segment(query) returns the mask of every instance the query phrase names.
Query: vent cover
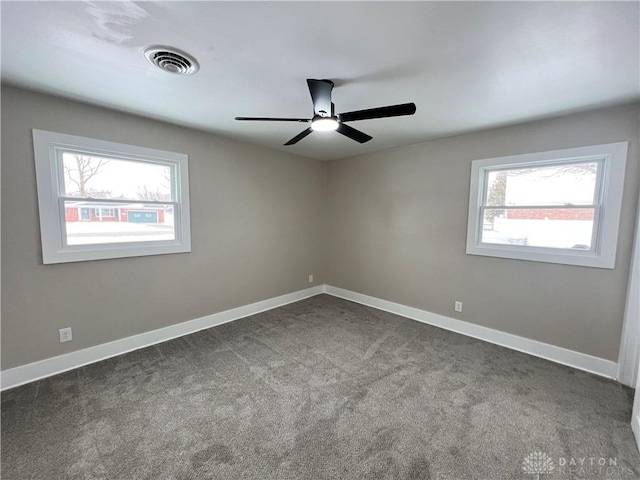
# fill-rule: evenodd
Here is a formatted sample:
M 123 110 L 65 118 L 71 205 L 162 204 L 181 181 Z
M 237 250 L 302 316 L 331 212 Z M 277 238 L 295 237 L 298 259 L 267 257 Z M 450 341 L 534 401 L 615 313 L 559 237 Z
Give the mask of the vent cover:
M 199 68 L 197 61 L 193 57 L 186 53 L 172 47 L 155 45 L 145 48 L 144 54 L 148 61 L 164 71 L 169 73 L 181 75 L 191 75 L 197 72 Z

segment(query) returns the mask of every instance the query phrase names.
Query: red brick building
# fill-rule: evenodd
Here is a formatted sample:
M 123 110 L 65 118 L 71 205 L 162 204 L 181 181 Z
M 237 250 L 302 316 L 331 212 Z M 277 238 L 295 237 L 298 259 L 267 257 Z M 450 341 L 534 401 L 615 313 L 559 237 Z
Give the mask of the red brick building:
M 592 221 L 594 217 L 594 210 L 590 208 L 583 208 L 561 209 L 556 208 L 552 209 L 506 209 L 506 218 L 510 220 L 516 219 L 523 220 L 583 220 Z
M 105 207 L 104 204 L 93 204 L 86 202 L 79 202 L 65 208 L 65 218 L 66 222 L 114 222 L 145 223 L 162 224 L 165 220 L 165 212 L 163 207 L 156 205 L 132 204 L 126 204 L 115 206 Z

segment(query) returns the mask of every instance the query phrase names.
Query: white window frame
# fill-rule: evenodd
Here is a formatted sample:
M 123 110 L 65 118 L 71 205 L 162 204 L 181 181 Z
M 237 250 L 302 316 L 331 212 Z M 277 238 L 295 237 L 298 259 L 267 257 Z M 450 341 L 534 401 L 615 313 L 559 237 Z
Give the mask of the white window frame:
M 49 264 L 165 254 L 184 253 L 191 252 L 188 156 L 183 154 L 59 133 L 33 129 L 34 152 L 43 259 L 43 264 Z M 64 196 L 64 176 L 62 166 L 62 156 L 63 152 L 71 152 L 117 159 L 165 165 L 172 169 L 172 201 L 144 201 L 145 204 L 174 204 L 176 238 L 171 240 L 81 245 L 68 245 L 66 241 L 65 200 L 91 200 Z M 117 208 L 118 204 L 131 203 L 131 200 L 100 199 L 100 203 L 113 204 L 113 208 Z
M 614 269 L 615 264 L 624 179 L 627 156 L 628 142 L 613 143 L 526 154 L 476 160 L 472 162 L 470 188 L 466 254 L 476 255 L 600 268 Z M 597 177 L 594 222 L 594 233 L 590 250 L 577 250 L 482 243 L 481 236 L 483 225 L 483 209 L 485 205 L 488 171 L 545 166 L 584 162 L 589 161 L 601 162 Z

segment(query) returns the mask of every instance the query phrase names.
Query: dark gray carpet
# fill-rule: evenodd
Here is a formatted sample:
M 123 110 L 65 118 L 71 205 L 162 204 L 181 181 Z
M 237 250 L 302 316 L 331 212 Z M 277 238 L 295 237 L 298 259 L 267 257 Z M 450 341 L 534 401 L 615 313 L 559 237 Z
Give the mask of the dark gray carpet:
M 2 478 L 6 480 L 43 479 L 452 479 L 536 479 L 536 473 L 522 470 L 523 458 L 536 451 L 550 456 L 554 471 L 538 475 L 541 480 L 580 478 L 638 478 L 639 455 L 629 428 L 632 390 L 601 378 L 340 299 L 323 295 L 4 392 L 2 396 Z M 578 466 L 560 465 L 573 459 Z

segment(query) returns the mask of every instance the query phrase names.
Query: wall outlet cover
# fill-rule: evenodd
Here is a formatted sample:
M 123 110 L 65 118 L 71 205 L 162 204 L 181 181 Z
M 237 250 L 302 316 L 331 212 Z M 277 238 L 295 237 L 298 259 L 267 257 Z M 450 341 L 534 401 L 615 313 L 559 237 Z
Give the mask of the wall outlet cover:
M 59 329 L 59 339 L 60 343 L 62 343 L 72 341 L 72 331 L 71 327 L 65 327 L 67 328 L 63 328 Z

